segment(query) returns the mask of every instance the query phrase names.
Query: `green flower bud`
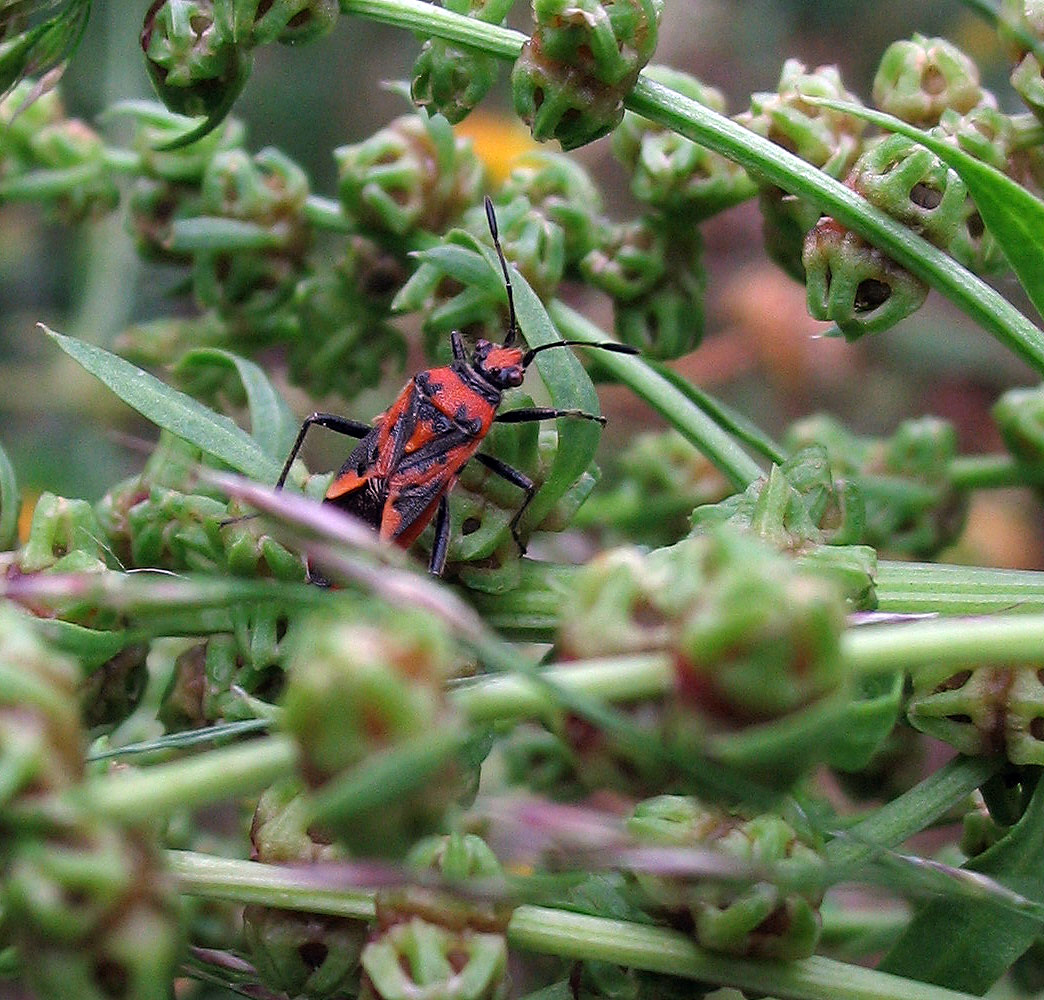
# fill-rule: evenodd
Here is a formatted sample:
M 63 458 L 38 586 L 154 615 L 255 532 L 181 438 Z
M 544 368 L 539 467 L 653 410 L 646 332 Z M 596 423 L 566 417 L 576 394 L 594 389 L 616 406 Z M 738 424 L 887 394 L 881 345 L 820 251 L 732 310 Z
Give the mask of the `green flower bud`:
M 102 540 L 103 536 L 101 527 L 90 504 L 85 500 L 61 498 L 49 493 L 43 493 L 35 505 L 28 538 L 19 556 L 19 568 L 24 574 L 44 571 L 65 572 L 101 571 L 107 568 Z
M 140 177 L 134 184 L 128 200 L 128 224 L 138 252 L 144 259 L 176 265 L 188 265 L 192 259 L 189 253 L 169 250 L 172 223 L 175 219 L 199 216 L 199 200 L 197 192 L 190 186 Z
M 83 821 L 75 829 L 52 841 L 26 840 L 15 845 L 3 892 L 4 914 L 9 916 L 23 960 L 26 981 L 40 999 L 74 996 L 97 1000 L 119 996 L 156 1000 L 165 999 L 179 961 L 182 941 L 176 888 L 159 863 L 155 850 L 141 835 Z
M 574 264 L 593 248 L 597 239 L 603 205 L 600 192 L 584 168 L 574 161 L 562 155 L 540 151 L 526 154 L 516 160 L 499 193 L 498 204 L 512 204 L 521 196 L 527 200 L 533 210 L 561 228 L 563 232 L 566 264 Z
M 893 134 L 882 138 L 869 146 L 856 163 L 846 183 L 876 206 L 938 246 L 946 247 L 953 239 L 961 222 L 968 194 L 966 186 L 956 173 L 924 147 L 901 135 Z
M 460 47 L 441 39 L 433 38 L 425 42 L 414 64 L 411 85 L 411 97 L 415 104 L 433 113 L 441 113 L 452 125 L 461 122 L 484 97 L 496 80 L 499 72 L 499 64 L 494 57 Z M 502 24 L 512 0 L 447 0 L 443 4 L 448 10 L 489 23 Z
M 1026 54 L 1013 70 L 1010 76 L 1010 80 L 1012 87 L 1032 113 L 1040 120 L 1044 114 L 1044 67 L 1036 56 L 1031 52 Z
M 643 356 L 661 360 L 672 360 L 689 353 L 700 344 L 704 330 L 704 301 L 706 274 L 703 264 L 702 241 L 698 229 L 693 228 L 674 234 L 668 242 L 664 256 L 665 273 L 651 289 L 634 299 L 617 299 L 614 303 L 614 329 L 619 339 L 638 348 Z
M 791 59 L 784 64 L 777 91 L 752 94 L 750 111 L 736 116 L 737 122 L 793 152 L 836 179 L 846 176 L 859 152 L 865 122 L 856 117 L 811 103 L 806 98 L 823 98 L 860 104 L 860 99 L 845 88 L 836 66 L 821 66 L 811 72 L 799 60 Z M 801 255 L 804 237 L 820 218 L 820 206 L 762 181 L 759 199 L 767 254 L 790 276 L 803 283 L 805 278 Z
M 558 224 L 534 210 L 527 198 L 518 198 L 508 205 L 498 208 L 498 224 L 500 239 L 506 258 L 514 264 L 541 298 L 545 302 L 553 296 L 562 278 L 566 263 L 565 233 Z M 477 228 L 481 233 L 486 227 L 484 212 L 479 226 L 477 208 L 469 216 L 473 232 Z
M 927 296 L 928 286 L 854 233 L 829 217 L 824 217 L 806 236 L 802 258 L 806 278 L 808 311 L 814 318 L 834 322 L 847 339 L 854 340 L 865 334 L 888 329 L 920 308 Z
M 203 214 L 248 224 L 255 238 L 249 249 L 237 242 L 226 248 L 220 246 L 220 235 L 214 240 L 215 248 L 199 251 L 194 256 L 193 279 L 195 292 L 202 306 L 263 316 L 282 304 L 292 295 L 311 241 L 311 233 L 302 213 L 308 194 L 308 180 L 302 169 L 274 148 L 267 148 L 252 157 L 237 148 L 217 155 L 208 166 L 202 182 L 200 207 Z
M 818 907 L 822 898 L 817 891 L 786 890 L 766 880 L 744 888 L 730 882 L 692 881 L 635 871 L 632 877 L 654 908 L 673 916 L 684 914 L 691 920 L 696 943 L 709 950 L 744 956 L 761 956 L 786 960 L 806 958 L 814 952 L 822 925 Z M 736 861 L 757 870 L 769 869 L 781 876 L 788 870 L 818 866 L 819 856 L 781 817 L 767 814 L 744 821 L 704 806 L 694 799 L 678 796 L 662 796 L 639 803 L 627 825 L 630 833 L 642 844 L 717 849 Z
M 264 2 L 258 1 L 256 14 L 249 30 L 250 44 L 254 46 L 266 44 L 276 41 L 286 44 L 294 44 L 310 41 L 330 33 L 335 26 L 339 12 L 338 0 L 268 0 Z
M 379 889 L 376 898 L 378 926 L 387 927 L 418 917 L 427 922 L 456 931 L 467 930 L 504 934 L 514 905 L 484 902 L 477 896 L 455 894 L 449 890 L 427 888 L 415 885 Z M 453 833 L 449 835 L 426 837 L 411 848 L 404 863 L 410 868 L 437 873 L 449 881 L 465 885 L 484 880 L 502 879 L 503 870 L 497 858 L 481 838 L 472 834 Z
M 945 109 L 954 109 L 962 115 L 984 99 L 978 69 L 974 62 L 949 41 L 941 38 L 931 38 L 915 33 L 912 39 L 896 41 L 889 46 L 882 57 L 873 84 L 873 99 L 880 109 L 916 126 L 929 127 L 936 125 Z
M 698 222 L 743 200 L 753 193 L 752 184 L 742 168 L 726 158 L 629 111 L 613 134 L 612 145 L 614 155 L 632 175 L 631 186 L 636 197 L 643 203 L 681 215 L 689 222 Z M 650 78 L 720 113 L 725 111 L 725 100 L 720 91 L 705 85 L 691 75 L 655 65 L 646 71 Z
M 729 484 L 707 457 L 676 430 L 651 432 L 635 435 L 616 461 L 616 473 L 607 490 L 602 483 L 578 513 L 577 524 L 582 527 L 605 530 L 623 535 L 637 543 L 652 546 L 672 544 L 688 533 L 689 516 L 697 505 L 718 502 L 729 494 Z
M 140 102 L 125 110 L 137 126 L 131 146 L 141 156 L 143 176 L 180 184 L 190 184 L 194 193 L 212 159 L 223 152 L 244 147 L 246 132 L 243 122 L 229 117 L 208 133 L 189 145 L 175 149 L 162 148 L 185 133 L 191 126 L 191 121 L 169 111 L 160 104 Z
M 516 112 L 528 123 L 537 142 L 556 138 L 567 151 L 609 133 L 623 118 L 623 99 L 633 86 L 637 76 L 655 49 L 663 0 L 633 0 L 612 4 L 597 0 L 568 4 L 561 0 L 534 0 L 535 30 L 516 61 L 512 74 L 512 93 Z
M 1044 469 L 1044 385 L 1012 389 L 1003 394 L 993 406 L 991 413 L 1007 449 L 1017 461 L 1035 469 Z
M 366 765 L 404 748 L 416 747 L 433 733 L 461 732 L 461 723 L 447 701 L 443 685 L 457 665 L 440 622 L 417 611 L 362 610 L 335 618 L 311 617 L 298 620 L 288 637 L 287 676 L 283 724 L 302 749 L 302 772 L 311 787 L 333 787 L 342 776 L 351 781 L 353 769 L 364 774 Z M 462 789 L 459 763 L 452 754 L 430 766 L 436 770 L 400 779 L 408 784 L 394 800 L 344 816 L 334 813 L 323 821 L 355 854 L 396 854 L 420 835 L 432 832 Z
M 7 805 L 20 796 L 46 794 L 64 790 L 82 780 L 84 765 L 84 750 L 78 693 L 81 672 L 74 662 L 56 654 L 37 637 L 27 616 L 16 612 L 11 605 L 0 606 L 0 805 Z
M 807 98 L 826 99 L 861 105 L 859 97 L 845 89 L 836 66 L 821 66 L 810 72 L 798 59 L 789 59 L 784 63 L 777 91 L 752 94 L 750 110 L 736 116 L 736 120 L 745 127 L 793 152 L 836 179 L 843 177 L 856 159 L 865 125 L 863 119 L 809 102 Z
M 865 502 L 865 518 L 859 527 L 859 539 L 882 550 L 917 558 L 930 557 L 960 536 L 966 510 L 966 497 L 954 489 L 949 476 L 950 465 L 957 454 L 957 434 L 950 423 L 929 417 L 903 422 L 890 440 L 859 439 L 829 417 L 819 416 L 798 422 L 787 432 L 787 446 L 797 448 L 817 445 L 826 448 L 833 471 L 855 482 Z
M 193 117 L 210 116 L 229 106 L 245 84 L 250 72 L 251 58 L 248 49 L 239 39 L 228 7 L 219 8 L 215 0 L 156 0 L 146 13 L 141 39 L 149 76 L 161 100 L 171 111 Z
M 359 972 L 359 962 L 368 933 L 366 922 L 343 917 L 250 905 L 243 910 L 243 935 L 252 963 L 265 986 L 290 996 L 322 1000 L 354 995 Z
M 363 949 L 362 964 L 365 974 L 359 1000 L 398 1000 L 413 996 L 437 996 L 446 1000 L 500 1000 L 507 995 L 507 945 L 503 935 L 466 930 L 453 931 L 414 917 L 407 922 L 395 924 L 380 931 Z
M 1015 765 L 1038 765 L 1044 762 L 1044 672 L 1038 663 L 999 666 L 970 666 L 962 670 L 946 664 L 916 671 L 913 676 L 914 692 L 907 706 L 907 718 L 914 727 L 948 743 L 966 755 L 986 755 L 1002 753 Z
M 482 168 L 469 143 L 456 137 L 448 121 L 440 115 L 429 116 L 422 113 L 400 118 L 368 139 L 353 146 L 344 146 L 334 151 L 339 177 L 339 194 L 345 212 L 362 226 L 403 236 L 417 229 L 441 233 L 456 221 L 467 207 L 478 203 L 482 190 Z
M 586 281 L 606 292 L 615 299 L 630 302 L 651 291 L 666 273 L 667 238 L 651 218 L 643 218 L 630 223 L 604 226 L 599 236 L 598 245 L 580 261 L 580 270 Z
M 981 104 L 962 116 L 951 110 L 944 111 L 937 132 L 966 153 L 1004 172 L 1008 171 L 1014 144 L 1014 130 L 1011 119 L 992 107 Z M 972 200 L 968 197 L 965 202 L 957 230 L 946 249 L 962 264 L 978 274 L 994 274 L 1006 271 L 1009 267 L 1006 257 L 991 232 L 986 229 L 981 216 Z

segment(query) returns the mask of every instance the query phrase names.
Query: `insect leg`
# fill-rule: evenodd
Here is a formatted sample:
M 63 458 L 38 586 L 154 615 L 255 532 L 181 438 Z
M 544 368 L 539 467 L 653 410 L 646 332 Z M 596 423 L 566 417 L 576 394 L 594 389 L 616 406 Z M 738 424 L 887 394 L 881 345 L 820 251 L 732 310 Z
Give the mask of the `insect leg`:
M 275 486 L 276 491 L 281 489 L 284 485 L 292 465 L 302 447 L 307 431 L 315 424 L 334 431 L 343 435 L 359 439 L 364 438 L 372 429 L 370 425 L 334 414 L 319 412 L 314 412 L 303 422 L 296 439 Z
M 445 567 L 448 550 L 450 522 L 447 498 L 444 493 L 439 499 L 434 528 L 434 537 L 429 562 L 429 573 L 440 577 Z
M 580 418 L 594 421 L 604 426 L 608 420 L 605 416 L 588 413 L 584 411 L 575 409 L 559 409 L 543 407 L 532 407 L 505 411 L 496 415 L 495 421 L 501 423 L 517 423 L 548 420 L 566 416 Z
M 513 539 L 518 547 L 521 554 L 525 554 L 526 549 L 517 532 L 517 528 L 524 513 L 536 493 L 536 487 L 532 480 L 517 469 L 486 453 L 476 453 L 473 458 L 488 469 L 524 491 L 525 495 L 522 503 L 510 520 L 509 526 Z

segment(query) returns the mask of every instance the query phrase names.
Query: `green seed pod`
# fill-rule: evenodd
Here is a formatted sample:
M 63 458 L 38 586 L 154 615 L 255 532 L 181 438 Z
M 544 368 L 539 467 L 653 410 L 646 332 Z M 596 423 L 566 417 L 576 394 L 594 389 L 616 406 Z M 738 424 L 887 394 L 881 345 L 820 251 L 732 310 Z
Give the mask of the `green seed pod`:
M 242 89 L 250 73 L 251 55 L 234 23 L 230 5 L 219 0 L 156 0 L 146 13 L 140 40 L 150 78 L 161 100 L 171 111 L 193 117 L 210 116 L 229 106 Z
M 9 918 L 22 959 L 25 980 L 40 1000 L 73 996 L 94 1000 L 111 1000 L 112 996 L 148 1000 L 165 1000 L 181 957 L 182 936 L 177 892 L 172 879 L 163 869 L 155 849 L 141 834 L 82 820 L 71 830 L 52 840 L 26 840 L 15 845 L 1 897 L 5 914 Z
M 355 995 L 359 972 L 359 962 L 368 933 L 366 922 L 337 916 L 250 905 L 243 910 L 243 937 L 253 964 L 262 983 L 289 996 L 323 1000 Z
M 627 112 L 612 137 L 613 154 L 632 175 L 631 186 L 636 197 L 644 203 L 682 217 L 689 222 L 698 222 L 743 200 L 753 194 L 753 186 L 743 169 L 726 158 L 632 112 Z M 707 86 L 688 74 L 655 65 L 646 71 L 650 78 L 720 113 L 725 113 L 725 100 L 720 91 Z
M 970 666 L 963 669 L 946 664 L 915 671 L 913 675 L 914 692 L 907 705 L 907 718 L 915 728 L 947 743 L 968 755 L 1004 754 L 1013 764 L 1039 766 L 1044 760 L 1044 670 L 1039 662 L 1024 664 Z
M 379 931 L 363 950 L 362 965 L 365 973 L 359 1000 L 392 1000 L 412 996 L 437 996 L 446 1000 L 503 1000 L 507 995 L 507 945 L 504 935 L 467 930 L 454 931 L 414 917 L 407 922 L 398 923 Z
M 207 247 L 194 255 L 193 279 L 196 296 L 204 307 L 262 317 L 289 300 L 301 275 L 311 240 L 311 231 L 302 213 L 308 196 L 308 180 L 302 169 L 274 148 L 267 148 L 252 157 L 238 148 L 217 154 L 208 166 L 202 182 L 200 207 L 204 216 L 214 217 L 214 238 Z M 227 226 L 218 219 L 238 223 L 228 237 L 227 247 L 221 245 Z
M 516 160 L 498 195 L 497 204 L 513 204 L 517 198 L 524 197 L 534 211 L 561 228 L 564 238 L 566 265 L 574 265 L 595 246 L 603 205 L 600 192 L 584 168 L 579 164 L 563 155 L 540 151 L 528 153 Z
M 276 41 L 286 44 L 296 44 L 310 41 L 329 34 L 335 26 L 339 12 L 338 0 L 259 0 L 256 5 L 256 12 L 249 30 L 249 45 L 254 46 L 266 44 Z
M 691 920 L 696 943 L 709 950 L 744 956 L 759 956 L 786 960 L 806 958 L 816 949 L 821 925 L 819 910 L 822 895 L 816 890 L 785 890 L 769 881 L 759 881 L 745 888 L 733 882 L 692 881 L 635 871 L 632 877 L 654 910 L 673 918 L 683 914 Z M 780 817 L 768 814 L 745 820 L 713 810 L 688 797 L 662 796 L 639 803 L 627 824 L 628 830 L 641 844 L 713 849 L 760 873 L 767 868 L 782 877 L 788 870 L 814 869 L 819 863 L 819 855 Z
M 651 218 L 647 217 L 625 224 L 602 226 L 597 246 L 580 261 L 580 271 L 586 281 L 618 300 L 630 302 L 651 291 L 666 273 L 667 238 Z
M 939 247 L 947 247 L 956 234 L 962 219 L 968 193 L 966 186 L 956 173 L 924 147 L 901 135 L 893 134 L 882 138 L 868 146 L 856 163 L 846 183 L 873 204 Z
M 814 318 L 833 322 L 847 339 L 854 340 L 865 334 L 888 329 L 920 308 L 927 296 L 928 286 L 859 236 L 829 217 L 823 217 L 806 236 L 802 258 L 806 279 L 808 311 Z
M 462 724 L 447 701 L 443 685 L 457 666 L 441 622 L 418 611 L 371 608 L 348 615 L 301 618 L 288 636 L 287 687 L 283 701 L 283 725 L 301 746 L 302 772 L 311 787 L 336 790 L 338 779 L 353 780 L 352 771 L 404 748 L 417 747 L 433 733 L 463 732 Z M 421 774 L 397 777 L 402 786 L 395 800 L 360 808 L 345 816 L 334 811 L 321 820 L 355 854 L 399 854 L 419 836 L 433 832 L 463 788 L 460 765 L 453 753 L 440 758 Z
M 63 790 L 82 780 L 84 766 L 84 744 L 77 689 L 82 674 L 75 663 L 55 653 L 38 638 L 28 617 L 6 604 L 0 607 L 0 804 L 5 806 L 23 795 L 42 795 Z
M 931 38 L 915 33 L 912 39 L 896 41 L 889 46 L 882 57 L 873 84 L 873 99 L 880 109 L 916 126 L 929 127 L 936 125 L 945 109 L 952 109 L 963 114 L 981 102 L 984 96 L 977 67 L 973 61 L 950 42 L 941 38 Z
M 440 115 L 419 114 L 399 118 L 370 138 L 356 145 L 340 147 L 334 151 L 339 177 L 339 194 L 345 212 L 362 226 L 403 236 L 417 229 L 440 233 L 453 224 L 467 208 L 478 203 L 482 192 L 483 170 L 469 143 L 456 137 L 448 121 Z
M 512 71 L 512 91 L 515 110 L 530 127 L 537 142 L 556 138 L 567 151 L 609 133 L 623 119 L 623 101 L 655 49 L 663 0 L 630 0 L 613 4 L 595 0 L 567 3 L 562 0 L 534 0 L 533 6 L 536 25 L 531 38 L 524 45 Z

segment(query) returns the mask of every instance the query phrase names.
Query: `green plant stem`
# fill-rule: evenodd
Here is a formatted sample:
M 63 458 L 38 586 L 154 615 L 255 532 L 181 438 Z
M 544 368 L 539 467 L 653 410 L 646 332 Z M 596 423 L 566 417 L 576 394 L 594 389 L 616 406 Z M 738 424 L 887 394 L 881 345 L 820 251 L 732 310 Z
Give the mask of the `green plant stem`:
M 968 995 L 820 957 L 788 962 L 741 959 L 704 952 L 680 933 L 642 925 L 533 906 L 517 908 L 507 929 L 510 946 L 575 959 L 598 960 L 748 990 L 763 994 L 811 1000 L 957 1000 Z
M 230 747 L 214 750 L 189 758 L 133 771 L 122 771 L 89 780 L 68 794 L 76 804 L 97 815 L 125 823 L 150 821 L 183 808 L 192 808 L 236 796 L 258 793 L 277 780 L 294 772 L 298 752 L 293 741 L 283 736 L 269 736 Z
M 628 701 L 659 696 L 674 689 L 675 677 L 670 655 L 665 653 L 649 653 L 553 666 L 544 670 L 544 675 L 562 689 L 607 701 Z M 453 688 L 452 701 L 466 713 L 470 721 L 479 723 L 504 719 L 534 717 L 558 707 L 550 691 L 538 687 L 525 677 L 510 674 L 488 676 Z
M 372 892 L 347 890 L 342 884 L 332 888 L 337 879 L 326 877 L 321 885 L 318 879 L 309 880 L 306 876 L 307 869 L 283 867 L 238 859 L 221 858 L 202 853 L 172 850 L 167 852 L 167 863 L 178 882 L 180 891 L 186 894 L 226 900 L 240 904 L 255 904 L 365 920 L 373 919 L 375 910 Z
M 689 400 L 683 392 L 639 358 L 614 355 L 606 352 L 599 359 L 599 363 L 650 405 L 695 446 L 727 477 L 736 489 L 742 490 L 762 476 L 761 468 L 719 425 L 714 419 Z M 564 338 L 593 343 L 606 340 L 604 332 L 584 317 L 556 299 L 549 306 L 549 313 Z
M 1044 572 L 999 569 L 953 565 L 898 562 L 879 560 L 875 582 L 879 610 L 904 613 L 979 614 L 1003 612 L 1020 613 L 1034 613 L 1044 611 Z
M 950 482 L 958 489 L 998 488 L 1031 485 L 1044 485 L 1044 472 L 1031 466 L 1020 463 L 1008 454 L 999 454 L 961 456 L 951 462 L 948 471 Z
M 641 75 L 624 106 L 646 118 L 723 155 L 787 191 L 811 199 L 843 225 L 859 233 L 907 269 L 946 296 L 1004 344 L 1039 371 L 1044 373 L 1044 333 L 995 291 L 935 247 L 870 204 L 852 190 L 786 150 L 725 117 Z M 525 35 L 456 14 L 419 0 L 341 0 L 342 11 L 462 43 L 480 51 L 508 60 L 517 58 Z
M 567 912 L 547 907 L 523 905 L 516 908 L 507 929 L 511 947 L 569 958 L 602 960 L 636 968 L 806 1000 L 967 1000 L 966 995 L 819 957 L 788 963 L 739 959 L 705 952 L 679 933 L 665 929 Z M 244 861 L 215 858 L 191 852 L 168 852 L 168 861 L 183 893 L 370 920 L 375 912 L 370 893 L 328 887 L 336 878 L 336 866 L 310 880 L 305 871 Z
M 1011 615 L 970 619 L 935 619 L 847 630 L 842 637 L 842 654 L 850 671 L 856 673 L 881 673 L 897 670 L 915 671 L 921 665 L 1044 662 L 1044 613 L 1016 616 Z

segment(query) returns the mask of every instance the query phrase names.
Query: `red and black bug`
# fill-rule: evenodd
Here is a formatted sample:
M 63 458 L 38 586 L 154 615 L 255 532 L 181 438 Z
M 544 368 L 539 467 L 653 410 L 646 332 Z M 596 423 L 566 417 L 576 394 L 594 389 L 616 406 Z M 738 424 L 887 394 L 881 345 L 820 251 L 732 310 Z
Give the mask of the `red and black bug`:
M 500 243 L 492 202 L 486 197 L 485 208 L 490 230 L 503 273 L 509 310 L 509 327 L 502 345 L 479 339 L 469 359 L 459 332 L 451 333 L 453 362 L 447 366 L 420 371 L 406 385 L 391 406 L 370 425 L 328 413 L 314 413 L 304 421 L 275 487 L 281 489 L 310 427 L 318 425 L 360 440 L 330 485 L 324 500 L 362 519 L 378 530 L 381 538 L 406 548 L 412 544 L 434 517 L 436 529 L 428 567 L 433 574 L 442 574 L 448 550 L 449 523 L 447 497 L 465 464 L 473 459 L 523 491 L 523 501 L 509 523 L 513 539 L 524 552 L 517 527 L 537 488 L 530 478 L 493 456 L 477 451 L 493 422 L 512 423 L 547 420 L 567 416 L 605 423 L 604 417 L 579 410 L 532 407 L 497 413 L 504 391 L 520 385 L 533 358 L 542 350 L 570 346 L 584 346 L 631 355 L 636 349 L 622 344 L 559 341 L 529 349 L 515 346 L 518 330 L 510 275 Z

